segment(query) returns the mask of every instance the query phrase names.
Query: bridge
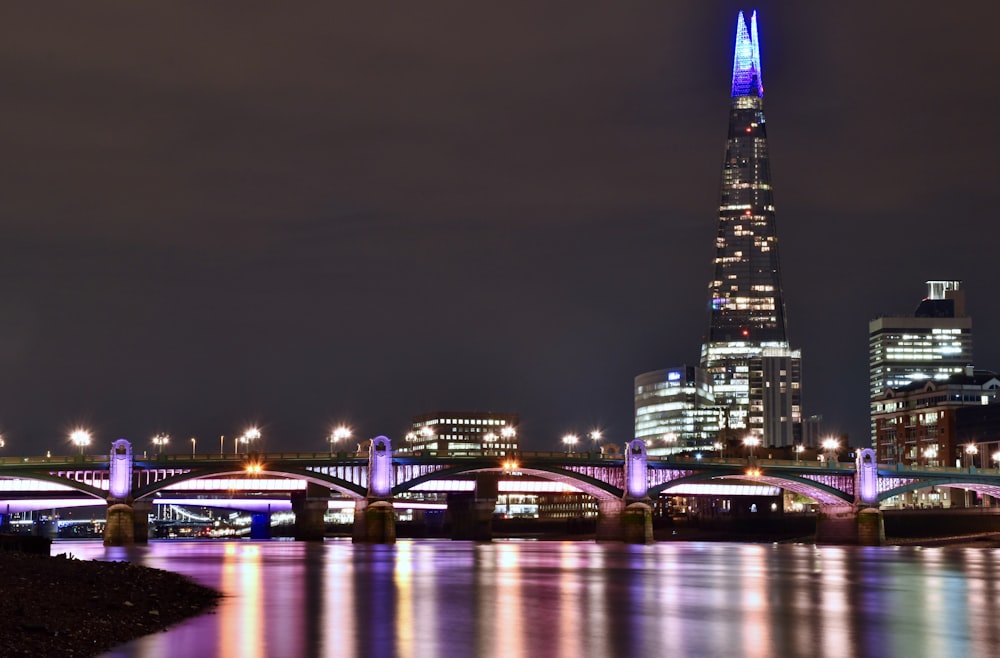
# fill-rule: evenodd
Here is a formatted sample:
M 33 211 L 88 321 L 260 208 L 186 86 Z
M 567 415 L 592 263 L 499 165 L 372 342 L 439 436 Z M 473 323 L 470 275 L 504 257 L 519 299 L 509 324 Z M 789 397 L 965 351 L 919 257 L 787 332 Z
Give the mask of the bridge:
M 650 457 L 640 439 L 626 443 L 624 455 L 593 453 L 428 451 L 394 454 L 388 437 L 373 438 L 367 452 L 309 453 L 265 453 L 136 457 L 127 439 L 114 441 L 108 456 L 82 455 L 70 457 L 0 457 L 0 481 L 36 482 L 52 486 L 90 504 L 107 504 L 104 543 L 117 545 L 148 541 L 148 515 L 157 497 L 201 483 L 209 488 L 239 488 L 242 494 L 266 495 L 276 479 L 290 483 L 280 493 L 289 497 L 295 516 L 297 540 L 322 540 L 325 529 L 323 517 L 333 498 L 353 502 L 355 513 L 353 536 L 355 542 L 391 543 L 395 541 L 395 508 L 407 505 L 406 494 L 460 479 L 475 481 L 472 491 L 449 493 L 447 505 L 455 539 L 487 539 L 499 491 L 512 480 L 526 477 L 563 484 L 569 490 L 590 494 L 598 503 L 597 540 L 637 543 L 652 542 L 652 500 L 662 493 L 682 484 L 727 481 L 771 485 L 809 497 L 818 502 L 817 533 L 818 543 L 855 543 L 875 545 L 885 542 L 880 503 L 909 491 L 932 486 L 961 488 L 1000 497 L 1000 472 L 955 468 L 916 469 L 894 464 L 877 464 L 872 449 L 859 450 L 856 463 L 720 458 L 695 459 L 688 456 Z

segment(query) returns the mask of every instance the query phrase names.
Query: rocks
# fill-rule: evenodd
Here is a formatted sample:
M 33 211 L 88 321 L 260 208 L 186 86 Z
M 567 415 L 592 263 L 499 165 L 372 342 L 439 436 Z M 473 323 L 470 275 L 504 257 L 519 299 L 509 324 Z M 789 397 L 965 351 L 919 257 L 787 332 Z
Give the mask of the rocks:
M 63 557 L 52 557 L 0 551 L 0 656 L 95 656 L 121 643 L 165 628 L 213 608 L 221 595 L 214 590 L 202 586 L 182 575 L 123 562 L 84 561 Z

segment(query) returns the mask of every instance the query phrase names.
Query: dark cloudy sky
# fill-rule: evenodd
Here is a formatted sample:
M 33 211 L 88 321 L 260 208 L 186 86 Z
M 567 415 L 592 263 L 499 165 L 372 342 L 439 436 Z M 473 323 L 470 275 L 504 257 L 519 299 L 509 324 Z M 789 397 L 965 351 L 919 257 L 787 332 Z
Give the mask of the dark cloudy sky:
M 644 371 L 697 361 L 703 335 L 728 111 L 733 35 L 739 3 L 725 2 L 420 2 L 339 7 L 332 3 L 25 3 L 0 12 L 0 422 L 10 455 L 68 451 L 65 435 L 77 423 L 93 429 L 97 452 L 121 436 L 144 448 L 155 431 L 211 443 L 260 422 L 268 449 L 322 449 L 331 422 L 348 422 L 360 436 L 401 436 L 413 414 L 440 409 L 518 411 L 526 448 L 556 448 L 563 432 L 600 426 L 618 443 L 632 438 L 632 377 Z M 867 430 L 867 322 L 880 314 L 911 314 L 930 278 L 963 279 L 974 321 L 976 366 L 1000 370 L 1000 318 L 993 271 L 1000 193 L 996 32 L 1000 3 L 760 2 L 758 6 L 769 137 L 791 343 L 803 350 L 805 412 L 824 415 L 824 429 L 864 442 Z

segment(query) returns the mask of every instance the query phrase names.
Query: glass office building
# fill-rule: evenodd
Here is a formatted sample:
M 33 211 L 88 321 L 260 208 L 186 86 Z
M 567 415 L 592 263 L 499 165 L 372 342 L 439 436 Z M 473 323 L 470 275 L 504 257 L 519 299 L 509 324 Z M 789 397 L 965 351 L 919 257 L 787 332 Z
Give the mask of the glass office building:
M 714 275 L 709 284 L 709 330 L 701 354 L 701 366 L 710 380 L 716 404 L 724 410 L 722 424 L 727 430 L 758 436 L 765 445 L 786 446 L 801 441 L 801 352 L 789 348 L 782 290 L 774 202 L 763 105 L 763 89 L 756 12 L 751 16 L 749 28 L 741 11 L 737 25 L 727 146 L 723 168 L 718 230 L 715 244 Z

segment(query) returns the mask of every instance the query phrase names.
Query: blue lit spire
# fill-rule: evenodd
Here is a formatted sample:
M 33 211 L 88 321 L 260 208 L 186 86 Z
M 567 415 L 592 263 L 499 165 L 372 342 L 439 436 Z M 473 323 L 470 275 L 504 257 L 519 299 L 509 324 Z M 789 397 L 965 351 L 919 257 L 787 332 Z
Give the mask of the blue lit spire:
M 735 46 L 732 86 L 732 96 L 763 96 L 763 90 L 756 16 L 755 10 L 751 17 L 749 32 L 742 11 L 738 15 Z

